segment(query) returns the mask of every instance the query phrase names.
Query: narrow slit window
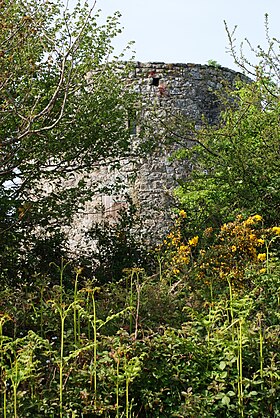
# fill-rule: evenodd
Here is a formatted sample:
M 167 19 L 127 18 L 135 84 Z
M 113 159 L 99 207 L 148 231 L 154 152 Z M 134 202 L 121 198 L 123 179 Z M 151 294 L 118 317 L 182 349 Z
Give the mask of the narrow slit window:
M 132 110 L 131 109 L 128 113 L 128 128 L 131 135 L 135 135 L 137 132 L 137 118 L 136 111 Z

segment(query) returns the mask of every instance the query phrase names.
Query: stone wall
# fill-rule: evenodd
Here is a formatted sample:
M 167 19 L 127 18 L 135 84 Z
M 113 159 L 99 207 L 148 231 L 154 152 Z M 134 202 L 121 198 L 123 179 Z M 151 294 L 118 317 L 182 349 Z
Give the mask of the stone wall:
M 93 202 L 88 203 L 83 212 L 77 215 L 74 227 L 71 231 L 69 238 L 71 247 L 80 250 L 88 245 L 84 241 L 84 233 L 97 221 L 108 220 L 112 222 L 117 222 L 119 210 L 127 208 L 126 195 L 130 196 L 137 209 L 137 219 L 134 232 L 148 241 L 153 242 L 160 240 L 169 227 L 171 218 L 171 209 L 173 202 L 172 192 L 178 184 L 178 179 L 187 179 L 191 168 L 187 161 L 174 162 L 170 161 L 170 156 L 177 145 L 166 145 L 164 141 L 159 143 L 152 154 L 134 161 L 122 160 L 120 170 L 112 170 L 109 164 L 101 169 L 92 173 L 92 184 L 96 183 L 113 186 L 120 177 L 123 184 L 123 189 L 117 193 L 107 194 L 99 194 Z M 235 81 L 243 76 L 227 68 L 193 64 L 138 63 L 133 64 L 127 80 L 128 85 L 138 94 L 141 105 L 140 115 L 144 122 L 154 121 L 150 125 L 149 135 L 154 136 L 157 142 L 162 120 L 169 113 L 179 112 L 195 122 L 198 129 L 203 115 L 211 125 L 216 122 L 220 112 L 220 104 L 216 93 L 223 90 L 227 86 L 234 86 Z M 135 141 L 137 141 L 137 134 L 140 127 L 135 125 L 132 119 L 129 123 Z

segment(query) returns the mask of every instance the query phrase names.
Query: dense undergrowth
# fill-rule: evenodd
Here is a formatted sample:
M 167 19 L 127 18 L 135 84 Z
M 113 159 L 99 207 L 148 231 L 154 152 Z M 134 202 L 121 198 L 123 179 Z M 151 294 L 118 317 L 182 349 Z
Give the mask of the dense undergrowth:
M 277 252 L 280 230 L 278 226 L 265 228 L 261 215 L 255 215 L 248 218 L 237 217 L 235 221 L 227 223 L 215 232 L 209 228 L 199 235 L 186 240 L 183 233 L 186 213 L 181 210 L 173 229 L 156 251 L 154 257 L 158 265 L 155 274 L 147 276 L 144 269 L 134 268 L 124 271 L 122 280 L 101 285 L 84 277 L 82 268 L 73 268 L 62 261 L 55 275 L 32 277 L 28 284 L 2 289 L 0 311 L 1 417 L 119 417 L 280 417 L 280 347 L 279 342 L 280 322 L 280 266 Z

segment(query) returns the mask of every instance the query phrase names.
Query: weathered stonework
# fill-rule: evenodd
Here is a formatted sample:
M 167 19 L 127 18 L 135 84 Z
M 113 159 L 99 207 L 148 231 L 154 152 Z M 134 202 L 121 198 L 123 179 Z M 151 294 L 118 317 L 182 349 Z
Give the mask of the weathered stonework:
M 170 161 L 170 156 L 177 145 L 169 146 L 159 143 L 158 147 L 150 156 L 141 158 L 136 161 L 121 160 L 121 170 L 112 170 L 110 165 L 92 173 L 89 187 L 96 183 L 113 186 L 117 178 L 121 178 L 123 185 L 122 191 L 106 195 L 101 193 L 94 201 L 87 204 L 83 212 L 77 215 L 74 227 L 69 235 L 70 245 L 74 250 L 75 246 L 80 251 L 88 245 L 84 241 L 84 233 L 96 222 L 105 219 L 113 222 L 117 220 L 119 210 L 126 207 L 126 195 L 130 196 L 137 209 L 139 217 L 135 225 L 135 232 L 149 241 L 158 241 L 170 226 L 170 210 L 173 200 L 172 192 L 177 185 L 179 179 L 186 179 L 191 168 L 187 162 Z M 158 137 L 162 120 L 168 112 L 180 112 L 190 119 L 196 122 L 197 128 L 203 115 L 211 124 L 216 122 L 220 112 L 219 101 L 216 94 L 227 86 L 234 86 L 235 81 L 244 76 L 227 68 L 193 64 L 138 63 L 132 66 L 127 82 L 139 96 L 141 103 L 141 116 L 145 121 L 158 116 L 159 120 L 158 126 L 154 125 L 154 136 Z M 136 141 L 138 127 L 133 125 L 134 121 L 128 121 Z

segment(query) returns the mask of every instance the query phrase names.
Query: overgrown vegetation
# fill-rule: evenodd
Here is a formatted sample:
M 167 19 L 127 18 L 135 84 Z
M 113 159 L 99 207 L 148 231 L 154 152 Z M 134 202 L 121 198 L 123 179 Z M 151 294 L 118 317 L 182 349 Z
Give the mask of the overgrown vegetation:
M 121 281 L 99 287 L 95 281 L 86 281 L 80 268 L 72 278 L 72 286 L 64 285 L 65 264 L 57 266 L 57 274 L 44 279 L 39 275 L 31 286 L 19 286 L 1 291 L 1 380 L 2 416 L 47 417 L 99 416 L 108 417 L 186 417 L 198 415 L 207 417 L 280 416 L 279 382 L 279 330 L 280 301 L 279 261 L 277 255 L 277 242 L 280 237 L 280 227 L 264 228 L 261 216 L 257 215 L 245 219 L 239 218 L 234 222 L 223 225 L 218 234 L 210 237 L 211 231 L 205 230 L 204 239 L 193 238 L 184 244 L 180 241 L 180 220 L 162 248 L 157 250 L 162 272 L 148 278 L 143 269 L 128 269 Z
M 72 22 L 67 11 L 62 18 L 54 3 L 3 1 L 1 18 L 2 27 L 0 59 L 3 70 L 1 82 L 1 212 L 0 371 L 0 414 L 5 418 L 141 417 L 145 418 L 196 417 L 280 417 L 280 351 L 279 174 L 279 94 L 278 81 L 279 57 L 274 48 L 275 40 L 269 41 L 268 52 L 258 50 L 260 62 L 256 69 L 258 79 L 247 85 L 238 85 L 236 91 L 230 93 L 219 126 L 206 127 L 195 133 L 196 146 L 180 152 L 196 165 L 189 182 L 176 191 L 181 202 L 173 228 L 160 245 L 144 257 L 138 250 L 126 222 L 113 229 L 100 245 L 100 269 L 95 278 L 90 274 L 86 262 L 78 266 L 68 261 L 63 251 L 63 241 L 58 228 L 71 213 L 67 211 L 70 203 L 85 199 L 83 184 L 61 196 L 40 194 L 39 180 L 48 175 L 53 182 L 67 174 L 67 167 L 86 170 L 94 163 L 101 163 L 109 155 L 117 158 L 130 150 L 129 133 L 124 128 L 125 113 L 131 97 L 124 97 L 114 69 L 103 61 L 111 50 L 110 41 L 116 32 L 116 19 L 109 20 L 108 26 L 98 28 L 87 7 L 77 6 Z M 94 63 L 98 75 L 89 91 L 85 75 Z M 35 227 L 46 227 L 44 238 L 34 234 L 30 240 L 27 236 Z M 38 191 L 37 200 L 30 202 L 29 190 Z M 234 45 L 229 33 L 233 55 L 237 61 Z

